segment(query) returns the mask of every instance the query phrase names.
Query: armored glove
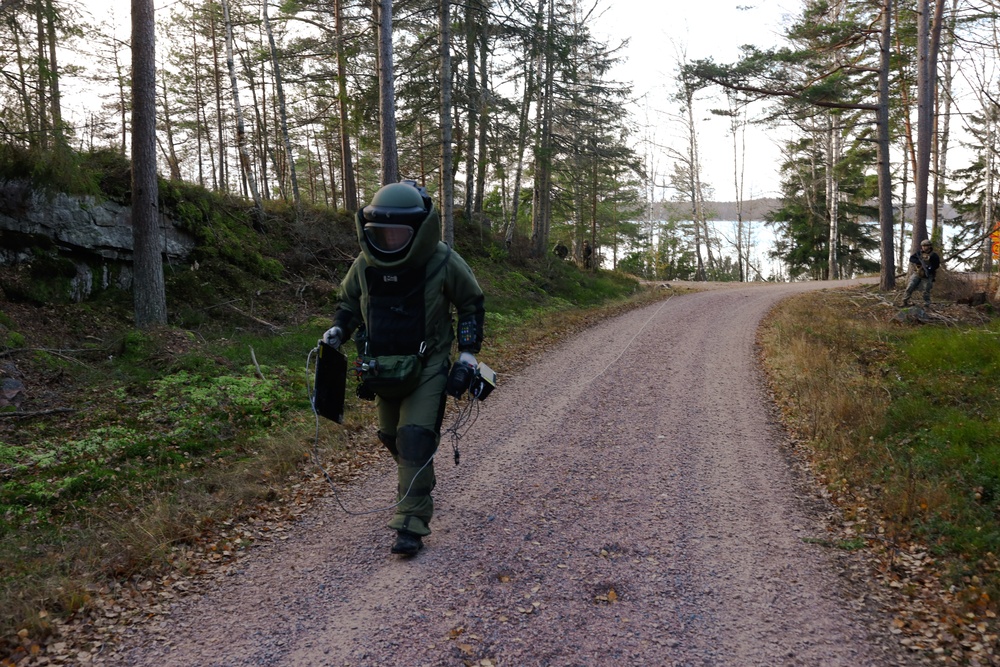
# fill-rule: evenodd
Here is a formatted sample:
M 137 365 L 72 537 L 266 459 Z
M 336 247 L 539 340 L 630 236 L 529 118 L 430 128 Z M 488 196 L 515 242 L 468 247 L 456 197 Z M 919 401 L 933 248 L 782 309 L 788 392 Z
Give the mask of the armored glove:
M 335 349 L 339 349 L 342 343 L 343 335 L 343 330 L 338 326 L 334 326 L 325 332 L 321 340 Z
M 450 395 L 456 398 L 460 398 L 470 387 L 475 377 L 478 367 L 478 363 L 474 355 L 468 352 L 462 352 L 457 360 L 453 365 L 449 374 L 446 386 L 446 392 Z

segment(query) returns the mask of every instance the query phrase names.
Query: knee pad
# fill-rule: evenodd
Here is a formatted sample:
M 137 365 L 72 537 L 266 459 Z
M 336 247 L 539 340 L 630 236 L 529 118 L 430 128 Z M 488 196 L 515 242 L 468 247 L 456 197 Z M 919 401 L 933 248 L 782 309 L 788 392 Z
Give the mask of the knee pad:
M 398 458 L 397 441 L 397 436 L 387 434 L 381 431 L 378 431 L 378 438 L 384 446 L 394 458 Z
M 421 465 L 427 461 L 436 451 L 437 443 L 437 434 L 433 431 L 419 426 L 407 425 L 399 429 L 396 439 L 396 445 L 398 449 L 400 459 Z

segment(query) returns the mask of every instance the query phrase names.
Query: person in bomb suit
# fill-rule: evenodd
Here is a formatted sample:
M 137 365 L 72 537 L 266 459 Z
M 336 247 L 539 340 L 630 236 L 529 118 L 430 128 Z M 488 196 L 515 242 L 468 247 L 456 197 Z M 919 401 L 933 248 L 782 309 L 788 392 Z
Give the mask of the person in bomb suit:
M 397 532 L 390 552 L 411 557 L 423 547 L 422 538 L 429 535 L 433 509 L 432 492 L 436 484 L 432 458 L 438 446 L 447 396 L 461 396 L 478 363 L 475 356 L 481 350 L 485 312 L 484 295 L 470 267 L 462 257 L 441 240 L 439 214 L 424 189 L 411 180 L 382 186 L 355 218 L 361 250 L 341 284 L 332 326 L 322 340 L 336 348 L 354 332 L 361 361 L 374 359 L 376 365 L 390 358 L 418 359 L 415 386 L 381 387 L 372 388 L 378 416 L 378 438 L 397 462 L 398 502 L 388 527 Z M 456 337 L 459 356 L 451 365 L 452 347 Z M 457 327 L 453 328 L 452 307 L 457 313 Z M 359 396 L 365 391 L 367 381 L 359 385 Z

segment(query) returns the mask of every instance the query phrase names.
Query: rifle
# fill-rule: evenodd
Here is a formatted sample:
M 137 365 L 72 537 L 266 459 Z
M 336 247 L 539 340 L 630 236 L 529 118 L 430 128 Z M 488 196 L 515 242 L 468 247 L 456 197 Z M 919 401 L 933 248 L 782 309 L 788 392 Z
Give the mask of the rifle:
M 929 268 L 924 260 L 921 253 L 918 251 L 915 255 L 918 259 L 921 267 L 923 271 L 923 276 L 929 279 L 933 280 L 933 277 Z

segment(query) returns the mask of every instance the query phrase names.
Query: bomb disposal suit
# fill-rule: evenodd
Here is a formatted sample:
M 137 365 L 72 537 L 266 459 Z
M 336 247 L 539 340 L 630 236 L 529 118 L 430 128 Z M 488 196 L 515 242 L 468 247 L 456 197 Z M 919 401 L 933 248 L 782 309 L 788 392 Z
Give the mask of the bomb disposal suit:
M 354 332 L 359 355 L 358 370 L 363 380 L 358 393 L 374 394 L 378 418 L 378 437 L 397 462 L 398 504 L 388 527 L 398 532 L 392 552 L 411 556 L 422 547 L 421 537 L 430 534 L 435 480 L 432 458 L 438 446 L 446 402 L 451 350 L 456 336 L 451 307 L 457 311 L 458 364 L 477 365 L 474 355 L 479 353 L 483 337 L 484 295 L 466 261 L 440 239 L 440 218 L 425 190 L 409 180 L 381 187 L 367 207 L 357 213 L 356 224 L 361 251 L 343 280 L 333 326 L 323 339 L 345 339 Z

